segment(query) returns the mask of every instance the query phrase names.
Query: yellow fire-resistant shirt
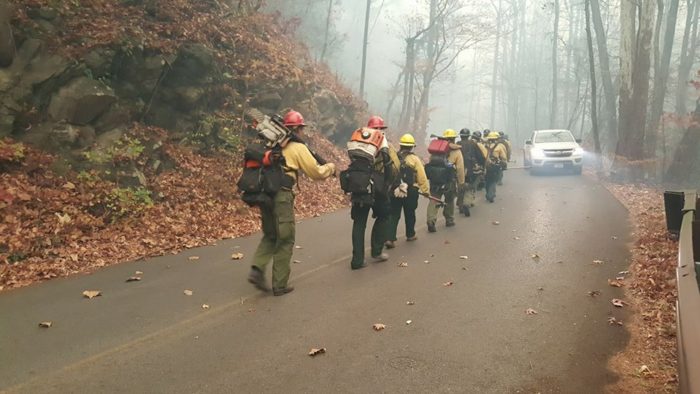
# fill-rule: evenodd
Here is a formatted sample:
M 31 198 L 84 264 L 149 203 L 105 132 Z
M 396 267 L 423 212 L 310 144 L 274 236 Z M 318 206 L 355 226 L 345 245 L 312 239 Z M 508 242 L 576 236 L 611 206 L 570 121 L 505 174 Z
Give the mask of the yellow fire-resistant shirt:
M 407 167 L 411 168 L 416 174 L 414 186 L 418 188 L 420 193 L 427 194 L 430 192 L 429 184 L 424 167 L 422 160 L 418 156 L 413 153 L 405 155 L 404 161 Z
M 448 161 L 454 165 L 456 170 L 457 180 L 458 185 L 463 185 L 465 181 L 465 169 L 463 156 L 461 150 L 461 146 L 457 144 L 450 143 L 450 147 L 451 151 L 448 155 Z
M 326 179 L 335 173 L 335 164 L 329 163 L 323 165 L 319 165 L 305 144 L 291 141 L 281 150 L 286 162 L 285 169 L 285 174 L 292 176 L 297 182 L 297 175 L 300 170 L 313 180 L 319 180 Z
M 506 148 L 503 144 L 499 142 L 491 143 L 489 142 L 487 146 L 487 150 L 491 150 L 491 154 L 490 158 L 492 158 L 495 160 L 500 160 L 504 162 L 508 161 Z

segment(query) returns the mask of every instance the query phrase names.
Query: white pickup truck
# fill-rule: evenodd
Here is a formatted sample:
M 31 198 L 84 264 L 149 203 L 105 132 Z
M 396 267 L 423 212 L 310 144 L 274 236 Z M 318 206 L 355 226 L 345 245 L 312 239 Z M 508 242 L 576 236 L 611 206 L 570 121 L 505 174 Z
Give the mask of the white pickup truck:
M 584 151 L 579 144 L 580 140 L 575 139 L 570 130 L 537 130 L 532 133 L 531 139 L 526 141 L 524 151 L 524 165 L 530 168 L 531 174 L 535 175 L 548 169 L 555 170 L 569 170 L 579 175 L 582 173 Z

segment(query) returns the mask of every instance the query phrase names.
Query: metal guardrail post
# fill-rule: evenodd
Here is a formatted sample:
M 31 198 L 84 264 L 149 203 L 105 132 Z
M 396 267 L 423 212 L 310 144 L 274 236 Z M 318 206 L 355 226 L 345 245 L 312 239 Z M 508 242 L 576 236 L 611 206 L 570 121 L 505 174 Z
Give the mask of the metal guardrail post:
M 678 371 L 680 392 L 686 394 L 700 393 L 700 289 L 698 285 L 694 247 L 694 236 L 700 238 L 700 234 L 693 234 L 693 230 L 695 218 L 697 201 L 697 192 L 688 190 L 684 195 L 683 217 L 679 237 L 679 244 L 678 265 L 676 271 L 678 298 L 676 307 L 678 351 Z

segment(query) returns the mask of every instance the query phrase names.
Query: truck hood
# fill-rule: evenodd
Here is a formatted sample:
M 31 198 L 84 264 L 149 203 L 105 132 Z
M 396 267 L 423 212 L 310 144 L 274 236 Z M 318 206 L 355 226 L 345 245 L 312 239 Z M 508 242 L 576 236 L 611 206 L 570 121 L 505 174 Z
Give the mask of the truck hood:
M 533 146 L 540 149 L 547 150 L 555 150 L 574 149 L 578 148 L 579 144 L 575 142 L 554 142 L 550 143 L 535 143 Z

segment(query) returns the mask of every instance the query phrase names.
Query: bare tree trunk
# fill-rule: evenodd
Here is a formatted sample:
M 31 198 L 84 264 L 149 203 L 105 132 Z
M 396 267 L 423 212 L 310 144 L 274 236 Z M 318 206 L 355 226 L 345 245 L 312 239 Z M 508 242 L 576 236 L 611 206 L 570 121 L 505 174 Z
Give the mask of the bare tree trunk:
M 329 34 L 331 22 L 333 3 L 334 0 L 328 0 L 328 9 L 327 13 L 325 30 L 324 37 L 324 41 L 320 57 L 320 62 L 324 62 L 329 42 Z
M 498 4 L 496 25 L 496 41 L 494 51 L 494 58 L 492 71 L 491 88 L 491 97 L 490 120 L 489 128 L 494 128 L 496 119 L 496 102 L 497 88 L 496 88 L 498 77 L 498 68 L 500 44 L 502 25 L 502 0 L 498 0 Z
M 679 0 L 671 0 L 666 21 L 665 31 L 663 35 L 663 50 L 656 63 L 656 67 L 654 75 L 654 85 L 653 96 L 651 106 L 651 114 L 648 129 L 648 153 L 652 158 L 656 155 L 657 136 L 661 117 L 663 113 L 664 105 L 664 101 L 666 94 L 669 75 L 670 63 L 674 41 L 677 16 L 679 5 Z
M 645 127 L 646 123 L 651 59 L 651 51 L 655 11 L 655 3 L 650 1 L 642 2 L 640 11 L 639 26 L 636 42 L 636 51 L 634 46 L 636 7 L 633 0 L 622 0 L 621 13 L 621 73 L 619 134 L 624 143 L 618 143 L 616 151 L 616 168 L 624 171 L 633 179 L 639 179 L 642 175 L 642 165 L 645 158 Z
M 559 23 L 560 11 L 559 0 L 554 0 L 554 23 L 552 49 L 552 91 L 550 115 L 550 128 L 556 128 L 557 115 L 558 93 L 558 59 Z
M 676 97 L 676 113 L 681 116 L 687 115 L 687 104 L 690 73 L 698 45 L 699 38 L 698 35 L 698 19 L 700 15 L 700 3 L 696 0 L 687 0 L 687 11 L 686 22 L 681 52 L 680 61 L 678 72 L 678 83 Z
M 366 58 L 367 54 L 368 38 L 369 24 L 371 4 L 371 0 L 367 0 L 364 30 L 363 46 L 362 53 L 362 66 L 361 71 L 360 84 L 359 95 L 361 99 L 364 99 L 364 89 L 366 69 Z
M 599 0 L 591 0 L 591 16 L 595 31 L 599 62 L 601 71 L 601 80 L 605 97 L 606 119 L 606 124 L 607 134 L 610 141 L 615 141 L 617 138 L 617 111 L 616 94 L 610 69 L 610 64 L 605 27 L 602 19 Z
M 585 0 L 586 33 L 587 41 L 591 91 L 591 118 L 592 130 L 594 141 L 594 147 L 596 155 L 596 170 L 600 173 L 602 170 L 602 163 L 600 139 L 598 126 L 597 103 L 597 88 L 595 70 L 595 62 L 591 27 L 590 4 L 590 0 Z

